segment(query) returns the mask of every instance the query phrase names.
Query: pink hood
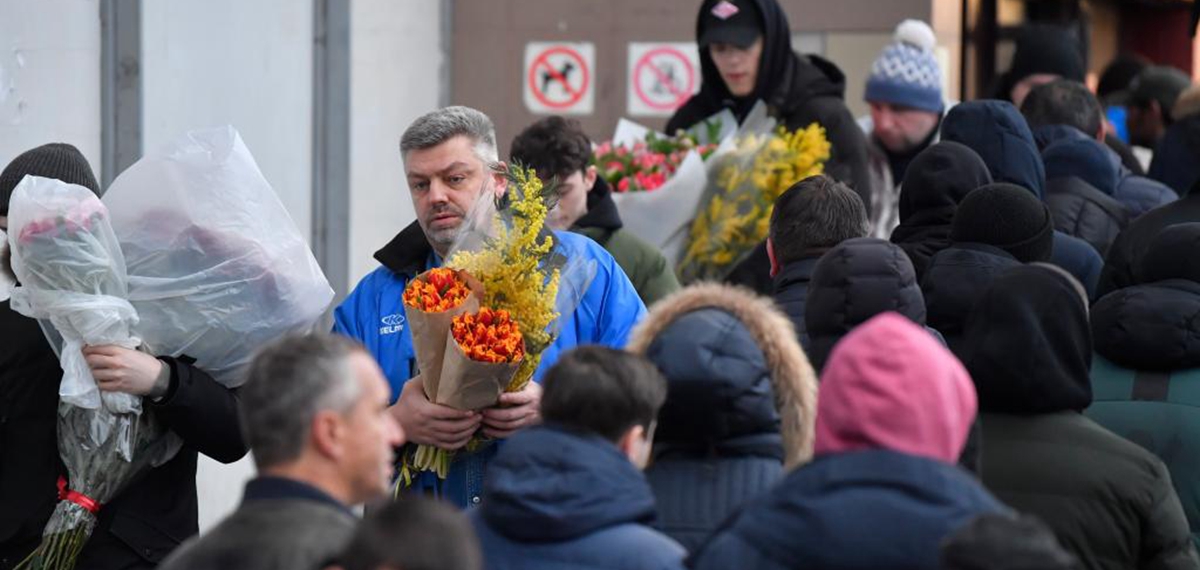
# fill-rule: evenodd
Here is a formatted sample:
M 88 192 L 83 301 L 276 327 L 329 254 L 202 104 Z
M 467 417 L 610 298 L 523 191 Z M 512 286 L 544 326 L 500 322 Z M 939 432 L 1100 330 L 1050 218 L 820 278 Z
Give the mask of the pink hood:
M 819 455 L 869 449 L 885 449 L 955 463 L 965 443 L 977 409 L 976 393 L 970 377 L 962 364 L 927 331 L 898 314 L 887 312 L 868 320 L 843 338 L 834 349 L 821 376 L 816 423 L 815 453 Z

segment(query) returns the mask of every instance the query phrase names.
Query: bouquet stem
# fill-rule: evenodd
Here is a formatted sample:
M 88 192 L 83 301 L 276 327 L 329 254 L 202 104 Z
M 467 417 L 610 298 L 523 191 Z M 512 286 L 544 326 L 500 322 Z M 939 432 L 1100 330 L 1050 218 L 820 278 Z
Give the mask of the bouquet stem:
M 40 545 L 16 567 L 16 570 L 70 570 L 74 568 L 80 554 L 88 540 L 96 523 L 95 516 L 81 507 L 70 502 L 62 501 L 57 506 Z M 62 521 L 61 525 L 54 525 L 54 521 Z

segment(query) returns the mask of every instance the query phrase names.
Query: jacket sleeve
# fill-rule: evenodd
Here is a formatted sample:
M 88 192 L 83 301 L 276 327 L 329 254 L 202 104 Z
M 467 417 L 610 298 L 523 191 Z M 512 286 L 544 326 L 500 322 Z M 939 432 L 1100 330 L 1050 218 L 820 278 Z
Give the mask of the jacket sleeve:
M 1111 292 L 1124 288 L 1133 284 L 1131 253 L 1129 242 L 1129 234 L 1121 232 L 1110 247 L 1096 288 L 1095 299 L 1099 299 Z
M 801 119 L 800 124 L 790 124 L 790 128 L 804 128 L 813 119 L 825 128 L 827 137 L 831 145 L 831 159 L 826 163 L 825 173 L 832 177 L 849 185 L 862 199 L 868 215 L 872 212 L 871 198 L 872 194 L 869 160 L 866 139 L 861 129 L 840 98 L 832 97 L 819 97 L 811 100 L 806 106 L 805 118 L 812 118 L 808 121 Z
M 655 255 L 647 257 L 645 264 L 645 278 L 638 291 L 645 305 L 649 306 L 678 290 L 680 286 L 673 269 L 662 255 L 655 252 Z
M 1172 484 L 1169 472 L 1161 462 L 1155 461 L 1156 476 L 1153 480 L 1154 487 L 1151 491 L 1152 501 L 1142 525 L 1142 552 L 1140 568 L 1144 570 L 1157 570 L 1194 569 L 1200 567 L 1200 560 L 1191 537 L 1188 522 L 1177 494 Z
M 180 358 L 160 357 L 170 368 L 170 386 L 166 395 L 161 401 L 146 400 L 152 408 L 156 409 L 166 425 L 183 439 L 185 444 L 222 463 L 231 463 L 243 457 L 248 449 L 242 435 L 237 409 L 238 399 L 236 391 L 220 384 L 208 374 Z

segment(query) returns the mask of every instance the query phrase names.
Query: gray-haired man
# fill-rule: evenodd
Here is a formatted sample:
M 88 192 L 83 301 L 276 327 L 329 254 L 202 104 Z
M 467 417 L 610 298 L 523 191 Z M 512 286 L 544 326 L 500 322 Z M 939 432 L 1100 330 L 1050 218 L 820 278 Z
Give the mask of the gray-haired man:
M 413 482 L 414 490 L 436 495 L 462 508 L 480 504 L 485 467 L 497 450 L 494 444 L 474 453 L 462 449 L 477 431 L 493 439 L 504 439 L 539 420 L 540 383 L 532 381 L 523 391 L 501 395 L 499 406 L 480 410 L 457 410 L 428 401 L 420 382 L 408 382 L 419 373 L 401 298 L 408 281 L 425 270 L 442 265 L 475 202 L 500 196 L 506 189 L 505 165 L 498 160 L 493 123 L 483 112 L 465 107 L 446 107 L 421 116 L 404 132 L 399 149 L 417 219 L 374 255 L 382 265 L 364 278 L 336 311 L 334 331 L 358 339 L 376 357 L 398 398 L 392 411 L 412 442 L 457 452 L 445 481 L 426 471 Z M 589 238 L 567 232 L 555 232 L 556 253 L 596 265 L 596 273 L 573 314 L 564 316 L 558 339 L 543 353 L 535 381 L 556 361 L 559 353 L 578 344 L 597 344 L 621 348 L 635 323 L 645 314 L 645 307 L 629 279 L 609 253 Z
M 350 538 L 358 520 L 349 508 L 385 494 L 393 470 L 393 447 L 403 443 L 404 434 L 388 410 L 391 392 L 377 364 L 358 343 L 342 337 L 326 334 L 285 337 L 262 350 L 249 367 L 249 378 L 240 393 L 240 417 L 259 475 L 247 484 L 241 507 L 208 534 L 184 544 L 161 565 L 166 570 L 214 569 L 235 561 L 238 567 L 261 569 L 285 569 L 315 567 L 340 552 Z

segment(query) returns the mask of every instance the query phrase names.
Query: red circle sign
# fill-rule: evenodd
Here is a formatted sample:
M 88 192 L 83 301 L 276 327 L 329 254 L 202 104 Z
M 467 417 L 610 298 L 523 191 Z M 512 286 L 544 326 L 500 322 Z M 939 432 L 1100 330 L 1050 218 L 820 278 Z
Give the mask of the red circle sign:
M 544 51 L 537 56 L 528 71 L 528 81 L 530 90 L 538 102 L 550 108 L 559 109 L 569 108 L 580 101 L 588 89 L 590 78 L 590 73 L 584 59 L 576 50 L 563 46 L 558 46 Z M 567 77 L 550 63 L 549 57 L 553 55 L 564 55 L 580 69 L 582 79 L 581 84 L 578 88 L 572 87 Z M 547 94 L 543 92 L 537 80 L 539 72 L 547 73 L 551 80 L 561 85 L 566 98 L 562 100 L 551 99 Z
M 635 65 L 632 79 L 634 86 L 635 93 L 644 104 L 654 109 L 668 111 L 677 109 L 689 99 L 695 87 L 695 71 L 689 58 L 682 52 L 672 47 L 667 46 L 654 49 L 647 52 L 640 58 Z M 666 56 L 672 61 L 676 60 L 685 72 L 684 88 L 680 89 L 671 78 L 666 76 L 660 68 L 652 64 L 652 59 L 657 56 Z M 673 99 L 667 102 L 657 101 L 651 98 L 646 92 L 642 85 L 643 72 L 648 70 L 651 76 L 668 89 Z

